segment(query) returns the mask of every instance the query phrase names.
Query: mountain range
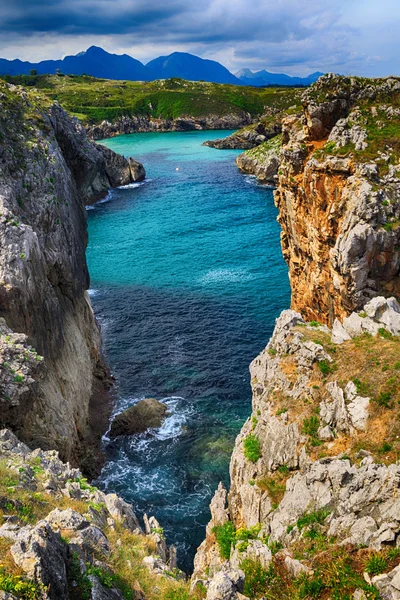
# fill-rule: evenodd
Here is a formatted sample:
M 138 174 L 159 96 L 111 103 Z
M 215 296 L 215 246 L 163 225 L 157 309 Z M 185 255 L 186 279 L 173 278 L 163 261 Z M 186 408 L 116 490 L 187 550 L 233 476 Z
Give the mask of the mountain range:
M 250 69 L 243 69 L 234 74 L 238 79 L 247 85 L 259 87 L 269 85 L 286 85 L 284 86 L 310 85 L 316 81 L 324 73 L 320 72 L 315 72 L 303 78 L 282 74 L 272 73 L 265 70 L 261 70 L 253 73 Z
M 108 53 L 100 47 L 92 46 L 85 51 L 57 60 L 45 60 L 37 63 L 33 63 L 28 61 L 0 59 L 0 75 L 20 75 L 29 74 L 31 70 L 36 70 L 38 74 L 54 74 L 59 71 L 68 74 L 80 75 L 85 74 L 100 78 L 120 80 L 147 81 L 176 77 L 193 81 L 203 80 L 216 83 L 257 86 L 276 85 L 308 85 L 315 81 L 322 73 L 314 73 L 305 78 L 293 77 L 283 74 L 270 73 L 266 71 L 253 72 L 249 69 L 243 69 L 234 75 L 228 69 L 218 62 L 201 58 L 188 53 L 178 52 L 156 58 L 145 65 L 139 61 L 126 54 L 120 55 Z

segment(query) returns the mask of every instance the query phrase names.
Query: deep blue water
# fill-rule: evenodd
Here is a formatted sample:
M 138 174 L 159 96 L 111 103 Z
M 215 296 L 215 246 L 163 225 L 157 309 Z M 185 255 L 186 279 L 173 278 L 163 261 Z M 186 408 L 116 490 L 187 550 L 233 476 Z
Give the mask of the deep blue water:
M 108 199 L 88 212 L 89 232 L 88 258 L 94 309 L 102 325 L 106 352 L 118 385 L 117 412 L 145 397 L 154 397 L 169 404 L 170 415 L 161 429 L 147 434 L 105 442 L 107 459 L 99 484 L 108 491 L 114 491 L 135 504 L 138 513 L 145 511 L 155 515 L 164 527 L 169 542 L 177 543 L 181 567 L 189 568 L 196 548 L 204 537 L 204 528 L 209 518 L 209 502 L 220 479 L 228 484 L 228 464 L 235 437 L 250 411 L 251 399 L 248 365 L 267 343 L 278 313 L 289 305 L 289 288 L 286 267 L 281 255 L 278 224 L 271 190 L 258 184 L 253 178 L 240 174 L 235 165 L 236 151 L 221 151 L 201 146 L 203 140 L 224 136 L 230 132 L 188 132 L 128 135 L 104 141 L 107 146 L 127 156 L 133 156 L 145 163 L 147 182 L 112 191 Z

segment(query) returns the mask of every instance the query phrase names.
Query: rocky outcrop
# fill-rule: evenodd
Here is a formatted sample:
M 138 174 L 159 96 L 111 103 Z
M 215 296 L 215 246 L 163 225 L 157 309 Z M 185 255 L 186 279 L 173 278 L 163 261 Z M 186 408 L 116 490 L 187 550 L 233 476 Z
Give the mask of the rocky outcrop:
M 0 433 L 0 460 L 2 465 L 2 476 L 0 501 L 2 508 L 0 539 L 2 546 L 2 568 L 0 585 L 20 598 L 33 598 L 43 600 L 69 600 L 80 598 L 95 600 L 121 600 L 125 598 L 146 598 L 139 581 L 146 582 L 146 571 L 151 570 L 151 585 L 161 585 L 171 593 L 184 593 L 185 583 L 179 587 L 175 580 L 185 581 L 185 576 L 176 567 L 176 552 L 174 547 L 167 547 L 161 527 L 155 518 L 144 516 L 144 531 L 131 506 L 114 494 L 107 494 L 88 484 L 79 471 L 60 461 L 56 451 L 31 450 L 17 439 L 11 431 L 3 429 Z M 10 492 L 4 477 L 14 489 Z
M 268 120 L 261 120 L 257 123 L 249 126 L 232 134 L 228 137 L 204 142 L 204 146 L 212 147 L 218 149 L 241 149 L 245 150 L 253 148 L 274 137 L 280 134 L 282 129 L 281 122 L 282 115 L 280 115 Z
M 125 116 L 118 119 L 112 123 L 105 121 L 99 124 L 87 126 L 87 133 L 90 138 L 95 140 L 99 140 L 120 135 L 141 132 L 155 132 L 178 131 L 232 129 L 238 129 L 252 123 L 252 118 L 250 114 L 244 112 L 239 114 L 217 115 L 212 115 L 196 117 L 181 117 L 173 119 L 157 119 L 145 117 L 131 117 Z
M 283 141 L 280 159 L 278 186 L 275 196 L 282 232 L 283 254 L 288 264 L 292 293 L 292 308 L 301 312 L 310 320 L 316 319 L 332 325 L 336 317 L 342 319 L 354 310 L 359 310 L 370 299 L 378 295 L 400 297 L 399 253 L 400 231 L 400 160 L 395 133 L 400 112 L 396 105 L 400 84 L 399 79 L 371 80 L 324 76 L 303 95 L 303 114 L 283 119 Z
M 256 176 L 260 183 L 275 184 L 277 180 L 278 172 L 280 161 L 279 156 L 281 145 L 281 136 L 276 136 L 266 142 L 262 143 L 255 148 L 239 155 L 236 159 L 236 163 L 240 170 L 244 172 Z
M 395 576 L 400 554 L 396 549 L 400 542 L 400 513 L 399 508 L 400 468 L 396 461 L 398 442 L 394 403 L 400 388 L 398 353 L 400 318 L 400 306 L 395 298 L 376 297 L 342 322 L 336 321 L 334 331 L 314 321 L 308 322 L 294 310 L 282 311 L 268 346 L 253 362 L 250 369 L 253 394 L 252 414 L 237 438 L 231 460 L 229 495 L 221 484 L 210 505 L 211 517 L 206 537 L 196 554 L 192 584 L 206 586 L 210 599 L 219 598 L 211 591 L 228 577 L 231 570 L 243 570 L 245 577 L 244 589 L 232 591 L 228 598 L 239 598 L 242 592 L 252 598 L 262 597 L 261 588 L 256 595 L 252 587 L 256 570 L 259 578 L 264 577 L 271 598 L 293 597 L 298 587 L 319 579 L 321 593 L 335 591 L 337 597 L 345 597 L 347 593 L 363 593 L 367 585 L 382 591 L 382 597 L 396 597 Z M 328 562 L 338 555 L 349 564 L 346 593 L 338 594 L 338 584 L 324 580 Z M 369 358 L 385 356 L 386 360 L 383 370 L 380 362 L 376 365 Z M 380 565 L 377 570 L 368 571 L 371 557 Z M 358 588 L 350 578 L 362 583 Z M 338 338 L 339 324 L 342 337 Z
M 85 256 L 87 239 L 85 204 L 104 195 L 110 187 L 131 182 L 138 169 L 126 160 L 101 146 L 90 143 L 82 126 L 56 104 L 52 104 L 37 92 L 2 84 L 0 90 L 0 315 L 1 319 L 0 332 L 0 407 L 2 424 L 12 427 L 22 439 L 35 446 L 58 449 L 63 458 L 82 464 L 92 473 L 98 464 L 100 435 L 107 426 L 108 399 L 105 392 L 111 381 L 101 356 L 100 336 L 87 293 L 89 279 Z M 91 427 L 90 411 L 97 414 L 96 426 Z
M 120 413 L 116 415 L 111 424 L 110 433 L 111 437 L 116 437 L 122 435 L 131 435 L 144 432 L 150 428 L 158 428 L 162 425 L 167 413 L 167 406 L 152 397 L 148 399 L 144 399 Z

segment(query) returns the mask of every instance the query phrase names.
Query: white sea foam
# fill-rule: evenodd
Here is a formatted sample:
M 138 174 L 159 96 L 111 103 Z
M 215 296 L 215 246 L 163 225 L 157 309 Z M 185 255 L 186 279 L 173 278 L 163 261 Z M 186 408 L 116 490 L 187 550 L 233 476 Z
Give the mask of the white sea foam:
M 216 283 L 235 283 L 252 280 L 255 277 L 249 273 L 244 269 L 216 269 L 209 271 L 200 277 L 200 284 L 206 285 Z
M 139 182 L 130 183 L 122 186 L 118 186 L 118 189 L 132 189 L 143 186 L 144 185 L 152 181 L 151 179 L 146 179 L 146 180 Z
M 96 296 L 98 294 L 98 290 L 93 289 L 89 289 L 88 291 L 88 295 L 91 297 Z

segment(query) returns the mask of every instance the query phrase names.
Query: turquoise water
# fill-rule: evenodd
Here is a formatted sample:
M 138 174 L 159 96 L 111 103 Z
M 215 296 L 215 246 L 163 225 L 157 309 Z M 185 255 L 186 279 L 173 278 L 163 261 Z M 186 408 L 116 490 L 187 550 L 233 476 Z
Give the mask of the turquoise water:
M 148 178 L 146 182 L 111 191 L 105 202 L 88 211 L 89 241 L 88 256 L 94 309 L 102 325 L 106 352 L 117 382 L 116 413 L 145 397 L 155 397 L 167 403 L 169 416 L 161 429 L 143 435 L 104 441 L 108 459 L 98 483 L 106 490 L 115 491 L 136 505 L 136 511 L 154 514 L 164 526 L 168 541 L 177 543 L 181 565 L 189 570 L 195 549 L 204 537 L 204 527 L 209 517 L 208 504 L 220 479 L 227 483 L 229 458 L 236 435 L 250 411 L 251 401 L 248 367 L 250 362 L 267 343 L 278 313 L 289 305 L 289 288 L 286 267 L 281 255 L 278 224 L 271 190 L 258 184 L 254 178 L 240 174 L 235 165 L 236 151 L 221 151 L 202 146 L 203 141 L 230 133 L 219 131 L 128 135 L 106 140 L 105 144 L 119 153 L 137 158 L 145 164 Z

